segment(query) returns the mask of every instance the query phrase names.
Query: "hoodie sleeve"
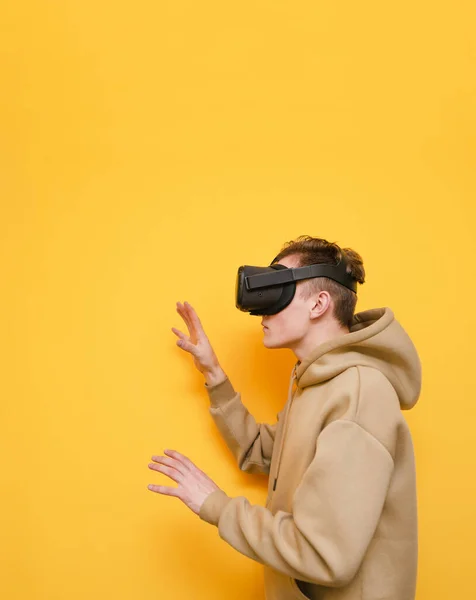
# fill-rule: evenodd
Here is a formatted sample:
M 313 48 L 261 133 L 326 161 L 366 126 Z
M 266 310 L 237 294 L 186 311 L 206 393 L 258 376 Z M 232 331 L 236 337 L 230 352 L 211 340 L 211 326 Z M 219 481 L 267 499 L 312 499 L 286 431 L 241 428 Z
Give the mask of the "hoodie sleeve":
M 329 587 L 343 586 L 350 582 L 357 572 L 376 529 L 385 500 L 393 469 L 393 460 L 386 448 L 374 437 L 353 421 L 337 420 L 326 427 L 318 438 L 315 455 L 294 495 L 292 513 L 280 511 L 273 515 L 267 508 L 250 504 L 245 497 L 230 498 L 221 490 L 212 493 L 205 501 L 199 513 L 200 518 L 218 526 L 219 536 L 241 553 L 280 572 L 297 579 Z
M 239 393 L 235 391 L 228 378 L 223 382 L 214 387 L 205 386 L 211 402 L 210 412 L 227 445 L 233 454 L 241 470 L 251 473 L 269 473 L 272 452 L 278 423 L 272 424 L 259 424 L 243 404 Z

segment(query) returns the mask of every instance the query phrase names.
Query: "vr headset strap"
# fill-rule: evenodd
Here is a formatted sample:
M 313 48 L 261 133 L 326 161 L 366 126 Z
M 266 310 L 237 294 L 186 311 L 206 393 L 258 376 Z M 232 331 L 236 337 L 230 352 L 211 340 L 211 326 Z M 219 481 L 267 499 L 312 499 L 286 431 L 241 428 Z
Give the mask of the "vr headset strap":
M 346 263 L 342 259 L 338 265 L 318 264 L 295 268 L 286 268 L 253 275 L 246 277 L 246 287 L 251 290 L 289 283 L 319 277 L 327 277 L 338 282 L 354 292 L 357 292 L 357 281 L 346 272 Z

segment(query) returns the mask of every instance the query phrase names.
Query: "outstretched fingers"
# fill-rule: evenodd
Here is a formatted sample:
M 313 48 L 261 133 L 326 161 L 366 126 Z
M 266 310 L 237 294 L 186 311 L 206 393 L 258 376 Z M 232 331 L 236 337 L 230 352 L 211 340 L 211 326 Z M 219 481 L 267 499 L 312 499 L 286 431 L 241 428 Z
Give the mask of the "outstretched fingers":
M 149 490 L 158 493 L 171 496 L 177 497 L 181 499 L 182 497 L 181 493 L 180 488 L 176 488 L 170 487 L 151 484 L 149 484 L 148 487 Z
M 184 480 L 185 475 L 186 471 L 183 465 L 177 462 L 179 461 L 174 461 L 169 458 L 161 457 L 155 457 L 155 456 L 151 458 L 156 462 L 150 463 L 148 464 L 149 469 L 156 471 L 165 475 L 180 485 Z
M 183 468 L 190 471 L 194 469 L 200 470 L 198 468 L 189 458 L 177 451 L 167 449 L 163 451 L 167 456 L 171 457 L 175 461 L 181 464 Z
M 182 303 L 178 302 L 176 304 L 176 309 L 179 315 L 181 316 L 185 323 L 189 331 L 189 335 L 193 335 L 194 331 L 193 330 L 193 325 L 185 306 Z
M 166 456 L 159 456 L 155 455 L 151 457 L 154 462 L 148 465 L 151 468 L 157 470 L 161 470 L 161 466 L 169 467 L 174 470 L 183 475 L 185 475 L 188 471 L 187 467 L 181 462 L 175 458 L 170 455 Z
M 187 314 L 188 318 L 194 329 L 195 333 L 201 335 L 205 335 L 205 333 L 200 319 L 194 308 L 187 301 L 184 304 Z

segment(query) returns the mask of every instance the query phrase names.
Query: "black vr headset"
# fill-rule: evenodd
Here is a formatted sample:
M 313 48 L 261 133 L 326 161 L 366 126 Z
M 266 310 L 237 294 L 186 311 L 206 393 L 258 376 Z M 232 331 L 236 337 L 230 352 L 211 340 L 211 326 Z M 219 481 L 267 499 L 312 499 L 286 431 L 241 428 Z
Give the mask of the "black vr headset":
M 254 316 L 270 315 L 277 314 L 290 304 L 295 294 L 297 281 L 319 277 L 328 277 L 356 293 L 357 289 L 357 281 L 346 270 L 347 264 L 343 252 L 340 261 L 337 265 L 323 264 L 313 264 L 308 266 L 293 268 L 288 268 L 283 265 L 271 263 L 270 267 L 241 266 L 238 270 L 236 285 L 236 306 L 240 311 L 248 312 Z

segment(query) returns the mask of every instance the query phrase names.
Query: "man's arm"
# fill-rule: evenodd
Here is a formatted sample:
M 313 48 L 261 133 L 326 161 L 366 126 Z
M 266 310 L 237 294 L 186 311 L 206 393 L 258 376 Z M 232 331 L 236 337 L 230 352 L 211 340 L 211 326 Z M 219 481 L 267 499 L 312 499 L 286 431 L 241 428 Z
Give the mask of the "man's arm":
M 193 356 L 195 366 L 204 376 L 211 403 L 210 412 L 225 440 L 239 464 L 240 469 L 252 473 L 258 472 L 269 473 L 270 462 L 277 425 L 257 424 L 241 401 L 240 395 L 236 393 L 222 368 L 206 334 L 199 318 L 192 306 L 187 302 L 183 304 L 177 302 L 177 311 L 187 325 L 189 336 L 175 328 L 171 328 L 179 339 L 176 344 L 183 350 Z
M 318 438 L 315 455 L 295 493 L 291 512 L 278 511 L 274 516 L 267 508 L 250 504 L 245 497 L 230 498 L 220 489 L 208 495 L 198 514 L 202 519 L 217 526 L 221 537 L 242 554 L 296 579 L 331 587 L 346 585 L 355 575 L 364 557 L 377 526 L 387 493 L 393 470 L 393 459 L 385 447 L 373 436 L 354 421 L 338 420 L 327 426 Z
M 217 385 L 213 386 L 206 385 L 211 404 L 210 412 L 218 428 L 238 463 L 240 470 L 251 473 L 269 473 L 271 458 L 278 422 L 271 424 L 258 424 L 242 402 L 240 394 L 235 391 L 230 381 L 226 379 Z

